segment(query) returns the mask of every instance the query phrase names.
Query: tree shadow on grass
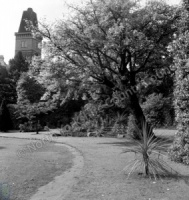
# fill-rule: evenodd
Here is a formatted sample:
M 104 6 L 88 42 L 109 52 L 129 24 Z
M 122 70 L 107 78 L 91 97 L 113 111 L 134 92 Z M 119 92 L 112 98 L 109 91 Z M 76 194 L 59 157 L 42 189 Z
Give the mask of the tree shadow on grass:
M 187 185 L 189 186 L 189 175 L 176 174 L 172 173 L 174 174 L 170 174 L 161 176 L 159 177 L 163 180 L 170 181 L 174 181 L 172 180 L 177 181 L 182 181 Z
M 182 175 L 178 173 L 173 173 L 175 172 L 167 174 L 162 175 L 158 175 L 158 177 L 159 178 L 155 179 L 151 177 L 150 180 L 155 180 L 153 181 L 159 180 L 170 182 L 174 181 L 174 182 L 178 181 L 176 182 L 182 181 L 187 185 L 189 186 L 189 174 L 187 175 Z M 140 172 L 136 172 L 132 174 L 129 178 L 130 179 L 144 180 L 147 179 L 145 180 L 149 179 L 149 176 L 144 175 L 144 173 Z
M 126 147 L 130 146 L 134 146 L 135 145 L 134 142 L 128 141 L 130 140 L 124 139 L 125 140 L 121 139 L 124 141 L 109 142 L 97 143 L 101 145 L 107 144 L 106 145 L 120 146 L 124 146 Z
M 109 142 L 97 143 L 100 144 L 104 144 L 108 145 L 106 144 L 117 146 L 123 146 L 128 147 L 135 146 L 137 145 L 137 141 L 130 140 L 129 138 L 124 138 L 120 139 L 116 139 L 119 140 L 114 142 Z M 162 136 L 158 136 L 157 139 L 157 140 L 161 140 L 167 147 L 168 148 L 169 148 L 173 141 L 173 138 L 172 137 L 170 138 Z

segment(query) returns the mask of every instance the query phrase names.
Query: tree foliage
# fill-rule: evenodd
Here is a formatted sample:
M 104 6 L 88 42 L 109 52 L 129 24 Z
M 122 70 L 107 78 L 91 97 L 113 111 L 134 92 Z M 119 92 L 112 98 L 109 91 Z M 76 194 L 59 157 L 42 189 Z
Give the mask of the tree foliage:
M 0 104 L 0 131 L 1 131 L 5 132 L 13 128 L 13 126 L 9 110 L 7 106 L 7 103 L 5 99 L 3 99 Z
M 183 8 L 182 15 L 178 24 L 179 30 L 174 40 L 170 46 L 170 51 L 174 54 L 174 59 L 175 79 L 175 89 L 174 94 L 175 102 L 174 100 L 175 107 L 177 126 L 177 133 L 175 137 L 174 142 L 170 150 L 170 156 L 172 160 L 186 164 L 189 164 L 189 128 L 188 130 L 189 124 L 189 64 L 188 60 L 189 38 L 188 23 L 189 15 L 188 11 Z
M 16 101 L 16 91 L 14 83 L 14 81 L 9 77 L 6 78 L 2 80 L 1 78 L 0 83 L 0 102 L 2 102 L 4 98 L 6 101 L 6 102 L 10 104 L 11 103 L 15 103 Z
M 148 122 L 154 127 L 171 126 L 173 125 L 174 119 L 174 109 L 172 101 L 172 98 L 166 97 L 162 97 L 164 96 L 160 93 L 161 94 L 152 93 L 146 97 L 146 101 L 142 104 L 142 107 L 143 109 Z
M 11 104 L 16 102 L 16 91 L 14 81 L 10 76 L 5 66 L 0 66 L 0 130 L 2 131 L 6 131 L 12 128 L 13 128 L 13 126 L 11 118 L 8 107 L 8 104 Z
M 17 87 L 17 96 L 18 94 L 16 109 L 17 109 L 17 113 L 19 117 L 20 118 L 24 118 L 28 120 L 31 120 L 35 118 L 41 114 L 42 113 L 46 113 L 51 110 L 55 108 L 55 104 L 49 99 L 48 100 L 44 99 L 43 101 L 42 97 L 44 96 L 46 89 L 36 80 L 32 77 L 27 74 L 29 73 L 23 73 L 18 82 Z
M 18 102 L 25 100 L 27 100 L 31 103 L 34 103 L 39 102 L 45 91 L 45 87 L 44 89 L 43 86 L 32 77 L 31 78 L 28 74 L 24 73 L 19 80 L 18 84 L 17 85 Z
M 46 123 L 50 122 L 50 125 L 58 125 L 58 122 L 62 123 L 64 116 L 60 116 L 60 113 L 65 114 L 63 111 L 69 112 L 67 121 L 69 122 L 73 114 L 72 108 L 67 111 L 69 102 L 76 103 L 72 107 L 78 111 L 77 105 L 79 107 L 83 104 L 79 101 L 81 100 L 81 95 L 79 96 L 80 92 L 75 92 L 79 87 L 79 82 L 73 84 L 69 79 L 71 79 L 71 75 L 66 75 L 64 68 L 64 62 L 59 62 L 58 60 L 54 60 L 49 57 L 44 59 L 38 57 L 34 57 L 30 65 L 27 73 L 23 73 L 18 81 L 17 86 L 18 101 L 17 102 L 17 109 L 19 117 L 26 118 L 30 120 L 40 116 L 40 120 L 45 124 L 44 120 L 46 120 Z M 48 119 L 52 117 L 55 119 Z M 54 114 L 51 112 L 55 112 Z
M 23 57 L 22 52 L 19 51 L 15 56 L 13 60 L 12 58 L 9 62 L 10 71 L 9 69 L 9 71 L 11 76 L 15 81 L 16 82 L 17 82 L 23 72 L 27 72 L 29 68 L 29 64 L 25 58 Z

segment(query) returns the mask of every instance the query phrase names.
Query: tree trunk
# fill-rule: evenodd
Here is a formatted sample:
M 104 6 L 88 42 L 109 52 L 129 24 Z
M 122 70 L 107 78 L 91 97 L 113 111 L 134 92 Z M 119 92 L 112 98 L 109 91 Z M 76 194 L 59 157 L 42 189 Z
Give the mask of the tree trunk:
M 39 134 L 39 120 L 37 120 L 36 123 L 36 134 Z
M 146 121 L 144 114 L 139 102 L 139 98 L 137 96 L 136 84 L 135 77 L 135 72 L 131 72 L 130 77 L 131 88 L 130 91 L 130 96 L 129 94 L 130 99 L 131 111 L 132 111 L 134 116 L 135 116 L 137 125 L 138 125 L 139 130 L 142 130 L 143 122 Z M 155 136 L 152 130 L 150 133 L 151 136 L 152 134 L 155 138 Z
M 133 114 L 136 118 L 137 122 L 140 122 L 141 123 L 143 119 L 145 122 L 145 117 L 142 109 L 139 103 L 139 100 L 136 94 L 132 94 L 130 97 L 131 109 L 133 113 Z
M 145 176 L 149 176 L 149 159 L 147 154 L 143 155 L 143 157 L 145 165 Z
M 131 106 L 131 110 L 136 119 L 136 122 L 138 126 L 139 130 L 142 130 L 143 122 L 146 121 L 143 111 L 139 103 L 139 100 L 136 94 L 132 94 L 130 97 Z M 154 133 L 153 132 L 152 130 L 149 134 L 151 135 L 149 136 L 153 135 L 155 137 Z M 138 137 L 137 139 L 139 139 Z

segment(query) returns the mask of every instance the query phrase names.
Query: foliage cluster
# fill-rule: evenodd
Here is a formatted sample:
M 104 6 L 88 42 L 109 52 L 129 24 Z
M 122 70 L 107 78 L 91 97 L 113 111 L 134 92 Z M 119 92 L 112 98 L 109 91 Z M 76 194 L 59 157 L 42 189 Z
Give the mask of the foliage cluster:
M 22 124 L 19 124 L 19 128 L 20 132 L 35 132 L 37 129 L 37 131 L 41 131 L 44 130 L 42 126 L 38 123 L 34 123 L 31 121 L 29 121 Z
M 174 56 L 174 60 L 175 78 L 175 86 L 174 97 L 175 99 L 174 104 L 175 108 L 176 120 L 178 124 L 177 129 L 177 133 L 175 136 L 173 144 L 169 152 L 170 158 L 175 161 L 183 163 L 189 165 L 189 129 L 188 131 L 189 124 L 189 68 L 188 59 L 189 37 L 188 24 L 189 14 L 187 10 L 183 10 L 183 12 L 178 25 L 179 28 L 174 40 L 170 46 L 170 50 Z
M 69 100 L 64 104 L 60 106 L 58 106 L 52 111 L 46 114 L 42 115 L 40 115 L 40 122 L 43 126 L 48 125 L 49 128 L 60 128 L 69 124 L 70 124 L 75 113 L 79 112 L 83 106 L 84 105 L 84 101 L 82 100 Z
M 20 78 L 17 84 L 17 96 L 18 94 L 16 109 L 17 109 L 17 113 L 19 117 L 29 121 L 32 120 L 42 113 L 46 113 L 50 110 L 54 108 L 55 106 L 52 102 L 42 101 L 41 100 L 42 96 L 43 97 L 45 90 L 40 83 L 36 81 L 33 77 L 30 77 L 27 73 L 23 73 Z
M 17 82 L 18 81 L 20 77 L 23 72 L 27 72 L 29 68 L 29 64 L 28 62 L 23 56 L 21 51 L 19 51 L 15 56 L 14 58 L 9 61 L 9 73 L 12 78 L 16 84 Z
M 7 131 L 13 128 L 13 124 L 11 118 L 10 112 L 9 111 L 8 104 L 17 102 L 16 101 L 16 90 L 14 84 L 14 80 L 10 77 L 6 68 L 7 67 L 1 66 L 0 67 L 0 131 Z
M 152 93 L 152 94 L 146 97 L 146 101 L 142 104 L 142 107 L 144 111 L 146 118 L 150 125 L 157 128 L 157 127 L 161 127 L 172 126 L 174 121 L 174 108 L 172 104 L 172 99 L 169 97 L 163 97 L 163 95 L 162 94 L 158 94 Z
M 108 108 L 103 106 L 103 104 L 92 101 L 89 101 L 88 103 L 84 105 L 80 112 L 76 113 L 72 120 L 70 124 L 69 131 L 74 133 L 72 135 L 79 133 L 80 133 L 80 136 L 103 136 L 107 135 L 111 136 L 115 136 L 118 134 L 126 134 L 126 128 L 127 116 L 123 114 L 121 114 L 114 112 L 108 113 Z M 68 128 L 68 126 L 67 126 L 61 131 L 64 135 L 64 129 L 66 129 L 65 132 Z

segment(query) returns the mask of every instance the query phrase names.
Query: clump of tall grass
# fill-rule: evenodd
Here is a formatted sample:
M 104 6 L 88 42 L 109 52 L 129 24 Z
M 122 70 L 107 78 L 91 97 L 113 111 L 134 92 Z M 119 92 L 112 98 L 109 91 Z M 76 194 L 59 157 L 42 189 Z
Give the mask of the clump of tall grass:
M 123 170 L 128 172 L 128 177 L 134 172 L 135 172 L 142 169 L 144 175 L 147 177 L 156 179 L 161 177 L 162 176 L 168 176 L 178 174 L 178 173 L 169 166 L 166 162 L 164 158 L 167 156 L 167 152 L 168 148 L 167 140 L 158 138 L 153 136 L 152 132 L 152 128 L 149 125 L 145 120 L 142 120 L 142 131 L 137 130 L 140 138 L 140 140 L 136 140 L 133 138 L 129 138 L 130 142 L 132 142 L 133 146 L 127 147 L 124 153 L 128 153 L 132 152 L 135 153 L 135 158 L 129 162 L 127 166 Z

